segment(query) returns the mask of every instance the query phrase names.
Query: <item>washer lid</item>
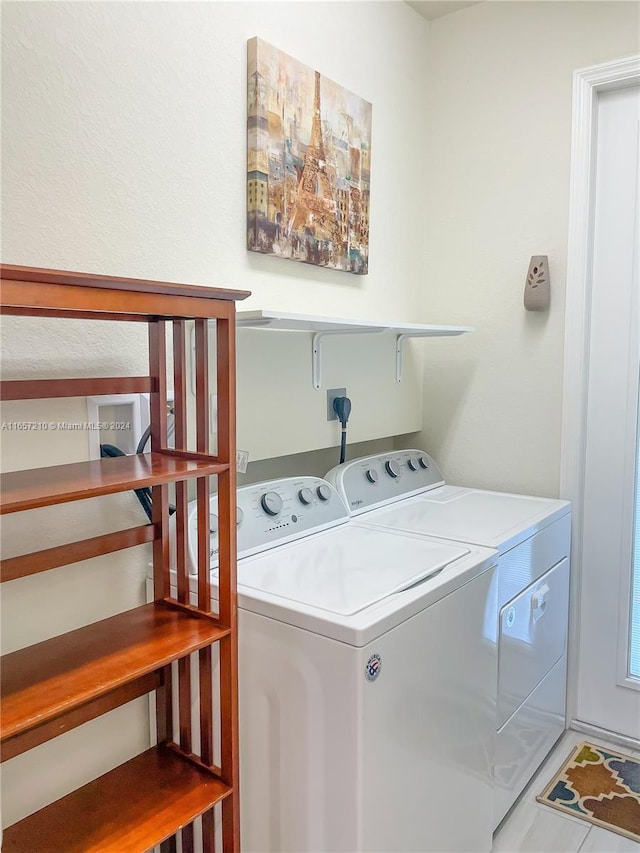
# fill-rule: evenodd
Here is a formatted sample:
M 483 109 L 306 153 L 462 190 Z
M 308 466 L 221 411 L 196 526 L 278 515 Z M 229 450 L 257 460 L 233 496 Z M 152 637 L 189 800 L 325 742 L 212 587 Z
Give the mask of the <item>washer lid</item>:
M 288 608 L 312 607 L 340 616 L 348 617 L 395 593 L 402 591 L 437 573 L 449 564 L 468 554 L 469 550 L 462 546 L 361 526 L 351 523 L 240 561 L 238 565 L 238 584 L 246 595 L 265 593 L 286 600 Z
M 502 551 L 569 511 L 570 505 L 567 501 L 447 486 L 420 495 L 362 515 L 359 521 L 377 525 L 491 547 Z

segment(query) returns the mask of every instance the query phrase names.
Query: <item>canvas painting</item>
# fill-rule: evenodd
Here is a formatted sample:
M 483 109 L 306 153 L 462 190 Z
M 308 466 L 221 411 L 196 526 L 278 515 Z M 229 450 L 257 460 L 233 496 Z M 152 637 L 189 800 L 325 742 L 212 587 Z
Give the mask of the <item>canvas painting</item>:
M 248 87 L 247 242 L 249 250 L 361 275 L 368 272 L 371 137 L 371 104 L 257 37 L 248 41 Z

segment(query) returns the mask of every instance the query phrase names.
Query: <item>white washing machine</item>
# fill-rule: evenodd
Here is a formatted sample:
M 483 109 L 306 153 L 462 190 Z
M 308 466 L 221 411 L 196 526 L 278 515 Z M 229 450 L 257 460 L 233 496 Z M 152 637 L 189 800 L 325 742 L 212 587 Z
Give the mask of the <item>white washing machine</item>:
M 353 521 L 334 488 L 319 478 L 299 477 L 243 487 L 237 491 L 241 521 L 238 530 L 240 737 L 242 850 L 264 853 L 328 853 L 490 851 L 495 684 L 497 679 L 495 550 L 380 529 Z M 196 503 L 189 511 L 189 554 L 196 565 Z M 211 560 L 215 567 L 218 534 L 211 535 Z M 211 497 L 212 519 L 217 513 L 216 496 Z
M 326 475 L 359 521 L 384 529 L 424 534 L 493 548 L 498 551 L 498 636 L 499 658 L 494 777 L 495 782 L 494 827 L 498 825 L 564 730 L 565 726 L 567 639 L 571 523 L 570 504 L 565 501 L 447 486 L 434 460 L 421 450 L 406 450 L 362 458 L 337 466 Z

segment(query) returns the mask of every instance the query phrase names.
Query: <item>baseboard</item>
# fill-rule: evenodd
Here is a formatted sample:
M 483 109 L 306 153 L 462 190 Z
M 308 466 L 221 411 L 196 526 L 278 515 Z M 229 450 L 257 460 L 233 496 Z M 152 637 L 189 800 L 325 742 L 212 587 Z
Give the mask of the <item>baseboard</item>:
M 610 742 L 615 743 L 632 750 L 640 750 L 640 739 L 630 737 L 590 724 L 582 722 L 577 720 L 573 720 L 570 725 L 570 729 L 597 739 L 599 737 Z

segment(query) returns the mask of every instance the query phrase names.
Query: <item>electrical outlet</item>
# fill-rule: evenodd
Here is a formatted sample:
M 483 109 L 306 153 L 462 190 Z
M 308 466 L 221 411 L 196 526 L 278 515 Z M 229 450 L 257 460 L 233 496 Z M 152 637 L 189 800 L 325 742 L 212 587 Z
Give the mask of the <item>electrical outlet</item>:
M 135 454 L 138 443 L 149 424 L 149 400 L 147 394 L 125 394 L 123 395 L 102 395 L 87 397 L 87 421 L 94 426 L 88 432 L 90 459 L 101 459 L 100 443 L 114 444 L 126 454 Z
M 327 390 L 327 421 L 337 420 L 337 416 L 334 411 L 333 404 L 334 399 L 341 397 L 347 396 L 346 388 L 341 388 L 337 389 L 331 389 Z

